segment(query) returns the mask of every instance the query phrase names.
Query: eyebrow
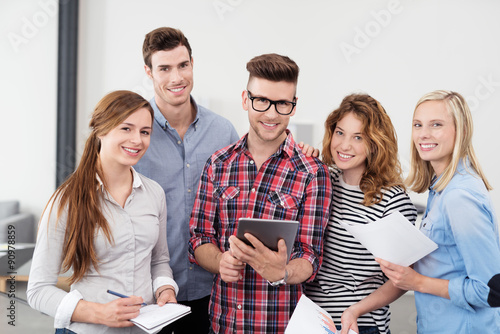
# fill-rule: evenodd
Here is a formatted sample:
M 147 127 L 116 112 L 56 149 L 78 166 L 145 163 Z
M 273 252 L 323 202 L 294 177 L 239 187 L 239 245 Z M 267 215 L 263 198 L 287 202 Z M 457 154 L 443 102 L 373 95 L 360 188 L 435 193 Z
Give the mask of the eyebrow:
M 275 102 L 293 102 L 295 101 L 292 101 L 296 99 L 295 95 L 292 100 L 284 99 L 273 100 L 263 95 L 255 94 L 247 89 L 247 90 L 253 98 L 262 98 Z
M 175 65 L 169 64 L 163 64 L 157 65 L 157 68 L 165 68 L 175 66 L 179 66 L 183 65 L 188 64 L 191 62 L 188 60 L 184 60 L 186 61 L 183 61 Z
M 345 132 L 345 130 L 339 126 L 337 124 L 336 129 L 339 129 Z M 355 133 L 353 134 L 355 135 L 362 135 L 362 132 L 357 132 Z
M 443 119 L 431 119 L 433 120 L 426 121 L 429 123 L 438 121 L 441 122 L 447 122 Z M 424 122 L 416 118 L 414 118 L 413 121 L 423 122 L 422 123 Z
M 122 125 L 126 125 L 134 127 L 136 127 L 136 125 L 132 123 L 123 122 Z M 140 128 L 142 129 L 150 129 L 153 127 L 149 126 L 145 126 L 145 127 Z

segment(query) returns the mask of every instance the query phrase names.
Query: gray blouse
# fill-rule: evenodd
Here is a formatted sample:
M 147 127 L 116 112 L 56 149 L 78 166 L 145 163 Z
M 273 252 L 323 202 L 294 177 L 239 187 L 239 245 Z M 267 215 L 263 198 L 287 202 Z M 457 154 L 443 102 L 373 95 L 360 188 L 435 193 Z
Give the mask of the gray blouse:
M 71 322 L 72 315 L 80 299 L 100 303 L 107 303 L 119 297 L 107 293 L 108 289 L 127 295 L 142 296 L 146 304 L 154 303 L 154 293 L 158 287 L 168 284 L 173 286 L 178 291 L 169 263 L 170 257 L 168 251 L 166 237 L 166 205 L 164 191 L 157 183 L 141 175 L 133 169 L 133 189 L 122 208 L 103 187 L 101 181 L 102 199 L 102 211 L 108 222 L 113 238 L 111 245 L 101 231 L 97 231 L 94 242 L 95 249 L 99 260 L 98 271 L 92 267 L 79 282 L 72 285 L 69 294 L 55 286 L 61 270 L 62 255 L 66 224 L 66 213 L 63 209 L 61 216 L 57 221 L 58 200 L 49 204 L 41 220 L 29 278 L 27 296 L 30 306 L 55 318 L 54 324 L 55 328 L 68 328 L 76 332 L 109 333 L 143 333 L 138 327 L 120 328 L 109 328 L 102 325 Z

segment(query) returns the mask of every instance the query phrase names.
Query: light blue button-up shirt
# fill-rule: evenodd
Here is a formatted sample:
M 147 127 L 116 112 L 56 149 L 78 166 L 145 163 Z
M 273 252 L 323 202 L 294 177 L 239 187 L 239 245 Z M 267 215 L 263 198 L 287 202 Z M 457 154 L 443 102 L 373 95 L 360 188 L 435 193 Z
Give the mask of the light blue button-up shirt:
M 213 275 L 197 265 L 190 263 L 188 258 L 189 220 L 193 207 L 201 173 L 208 158 L 216 151 L 237 141 L 239 137 L 232 124 L 226 119 L 199 105 L 191 97 L 191 102 L 196 108 L 196 118 L 189 127 L 182 140 L 176 130 L 172 128 L 158 108 L 153 98 L 150 102 L 154 110 L 155 118 L 151 140 L 149 148 L 143 157 L 135 167 L 137 171 L 159 183 L 165 191 L 167 206 L 167 238 L 170 255 L 170 265 L 173 271 L 175 280 L 179 287 L 178 301 L 196 300 L 210 295 L 213 281 Z
M 448 288 L 450 300 L 430 294 L 415 292 L 418 333 L 500 333 L 500 308 L 491 306 L 498 306 L 500 302 L 500 250 L 498 226 L 491 200 L 482 180 L 468 167 L 461 163 L 451 181 L 443 191 L 437 193 L 431 186 L 426 210 L 421 225 L 421 231 L 438 244 L 439 248 L 416 263 L 413 268 L 422 275 L 449 280 Z

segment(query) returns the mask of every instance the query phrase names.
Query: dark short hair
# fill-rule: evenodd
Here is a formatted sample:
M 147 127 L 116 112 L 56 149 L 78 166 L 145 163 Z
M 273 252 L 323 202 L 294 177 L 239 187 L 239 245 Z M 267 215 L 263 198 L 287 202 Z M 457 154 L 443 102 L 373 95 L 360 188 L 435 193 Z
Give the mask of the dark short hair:
M 165 51 L 171 50 L 181 45 L 185 46 L 188 51 L 191 60 L 192 54 L 192 50 L 189 44 L 188 40 L 180 30 L 174 28 L 166 27 L 162 27 L 154 30 L 147 34 L 146 34 L 143 45 L 143 54 L 144 62 L 150 69 L 152 65 L 151 60 L 152 54 L 158 51 Z
M 283 81 L 297 84 L 299 71 L 298 65 L 291 59 L 289 57 L 273 53 L 271 54 L 265 54 L 255 57 L 248 62 L 246 67 L 249 73 L 249 80 L 254 77 L 276 82 Z

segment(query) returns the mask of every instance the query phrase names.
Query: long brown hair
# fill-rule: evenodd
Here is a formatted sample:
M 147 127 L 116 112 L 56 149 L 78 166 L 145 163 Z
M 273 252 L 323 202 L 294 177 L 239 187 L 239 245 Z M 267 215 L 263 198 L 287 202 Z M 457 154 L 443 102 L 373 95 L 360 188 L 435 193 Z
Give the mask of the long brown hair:
M 379 102 L 370 96 L 365 94 L 352 94 L 345 97 L 338 108 L 330 113 L 325 123 L 325 133 L 323 141 L 322 159 L 324 163 L 330 166 L 334 166 L 334 162 L 330 148 L 331 140 L 338 122 L 349 113 L 353 113 L 363 124 L 362 134 L 367 143 L 366 147 L 367 155 L 366 168 L 360 180 L 360 188 L 364 194 L 364 199 L 362 204 L 367 206 L 378 203 L 382 200 L 382 189 L 388 189 L 394 186 L 399 186 L 405 189 L 401 175 L 402 171 L 398 157 L 397 135 L 390 119 L 385 110 Z
M 70 285 L 82 279 L 92 265 L 97 271 L 99 262 L 94 247 L 94 235 L 100 228 L 111 245 L 113 240 L 108 223 L 102 213 L 101 206 L 102 193 L 99 189 L 99 185 L 96 175 L 104 182 L 106 188 L 105 180 L 99 160 L 99 155 L 101 143 L 99 137 L 105 135 L 120 124 L 138 109 L 145 108 L 150 111 L 152 120 L 154 115 L 153 110 L 148 102 L 138 94 L 128 91 L 114 91 L 103 97 L 96 106 L 89 125 L 92 131 L 88 138 L 78 167 L 63 184 L 59 186 L 48 202 L 59 200 L 57 215 L 58 221 L 64 211 L 67 215 L 67 219 L 63 249 L 62 271 L 66 272 L 72 268 L 74 272 L 70 278 Z

